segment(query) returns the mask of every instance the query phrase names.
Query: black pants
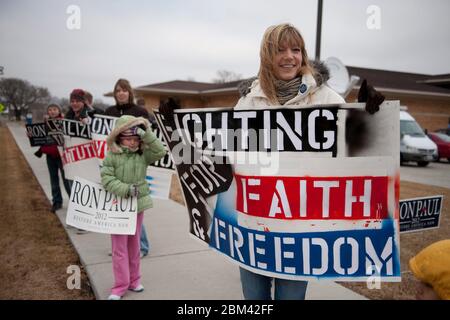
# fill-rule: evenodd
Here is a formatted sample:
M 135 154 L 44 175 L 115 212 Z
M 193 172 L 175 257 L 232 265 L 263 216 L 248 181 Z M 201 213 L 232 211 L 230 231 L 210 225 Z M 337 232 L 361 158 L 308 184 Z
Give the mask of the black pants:
M 64 172 L 62 164 L 61 158 L 55 158 L 46 154 L 46 159 L 49 172 L 51 185 L 52 195 L 52 204 L 62 204 L 62 196 L 59 181 L 59 172 L 60 170 L 66 192 L 70 196 L 71 188 L 71 184 L 69 180 L 65 178 Z

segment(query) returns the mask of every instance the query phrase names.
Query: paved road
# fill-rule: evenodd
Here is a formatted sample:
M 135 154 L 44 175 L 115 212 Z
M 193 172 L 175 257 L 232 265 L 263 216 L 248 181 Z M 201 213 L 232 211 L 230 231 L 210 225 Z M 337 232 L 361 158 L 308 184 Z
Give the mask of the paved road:
M 402 165 L 400 171 L 400 176 L 401 180 L 414 182 L 424 184 L 432 185 L 441 187 L 450 188 L 450 162 L 432 162 L 426 167 L 418 167 L 417 164 L 412 162 Z

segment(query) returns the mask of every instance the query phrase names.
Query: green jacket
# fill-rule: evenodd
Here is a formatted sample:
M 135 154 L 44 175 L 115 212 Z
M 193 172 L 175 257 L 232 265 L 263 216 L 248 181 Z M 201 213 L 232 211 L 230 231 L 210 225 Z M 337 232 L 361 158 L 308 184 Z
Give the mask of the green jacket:
M 150 129 L 149 121 L 141 117 L 137 118 L 132 116 L 122 116 L 116 122 L 115 128 L 107 138 L 107 142 L 109 150 L 103 162 L 101 173 L 102 184 L 106 190 L 121 197 L 128 197 L 131 184 L 138 185 L 139 190 L 138 201 L 138 213 L 153 206 L 149 188 L 146 179 L 146 171 L 148 166 L 163 157 L 167 153 L 162 143 Z M 143 125 L 147 128 L 140 147 L 142 154 L 138 152 L 130 152 L 129 150 L 121 148 L 116 142 L 118 136 L 122 131 L 138 125 Z

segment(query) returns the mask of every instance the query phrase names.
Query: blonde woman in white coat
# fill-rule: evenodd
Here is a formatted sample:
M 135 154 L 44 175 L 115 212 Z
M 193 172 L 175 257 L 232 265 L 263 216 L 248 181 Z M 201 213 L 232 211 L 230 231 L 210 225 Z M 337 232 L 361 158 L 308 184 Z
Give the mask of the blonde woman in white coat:
M 267 28 L 262 41 L 260 54 L 261 62 L 258 78 L 254 80 L 248 88 L 241 84 L 240 89 L 243 95 L 234 109 L 255 108 L 264 108 L 281 105 L 298 107 L 316 104 L 345 103 L 344 99 L 337 93 L 324 84 L 328 78 L 328 69 L 319 63 L 311 64 L 308 58 L 303 38 L 298 30 L 290 24 L 283 24 L 275 26 Z
M 242 96 L 234 109 L 266 109 L 274 106 L 297 107 L 322 104 L 336 104 L 345 103 L 345 99 L 325 85 L 329 77 L 327 68 L 319 63 L 311 64 L 307 55 L 304 41 L 299 31 L 290 24 L 283 24 L 267 28 L 262 41 L 260 55 L 260 67 L 258 78 L 241 83 L 239 90 Z M 245 299 L 260 300 L 272 300 L 271 289 L 273 282 L 275 287 L 274 299 L 292 299 L 301 300 L 305 298 L 307 282 L 281 279 L 269 277 L 254 273 L 240 267 L 241 282 Z M 359 102 L 366 102 L 366 110 L 370 113 L 375 113 L 385 98 L 363 80 L 358 98 Z M 160 107 L 159 111 L 168 119 L 173 119 L 173 109 L 180 107 L 167 104 Z
M 311 63 L 308 58 L 303 38 L 298 30 L 290 24 L 281 24 L 267 28 L 262 41 L 260 52 L 260 69 L 257 79 L 245 82 L 239 86 L 241 97 L 234 109 L 266 109 L 272 106 L 300 107 L 309 105 L 346 103 L 341 96 L 326 85 L 329 75 L 325 66 L 319 63 Z M 306 294 L 307 282 L 274 278 L 254 273 L 240 267 L 240 273 L 243 292 L 245 299 L 254 300 L 272 300 L 271 289 L 273 283 L 275 288 L 273 298 L 285 300 L 292 299 L 303 300 Z M 374 113 L 385 98 L 364 82 L 359 97 L 360 102 L 365 99 L 367 112 Z

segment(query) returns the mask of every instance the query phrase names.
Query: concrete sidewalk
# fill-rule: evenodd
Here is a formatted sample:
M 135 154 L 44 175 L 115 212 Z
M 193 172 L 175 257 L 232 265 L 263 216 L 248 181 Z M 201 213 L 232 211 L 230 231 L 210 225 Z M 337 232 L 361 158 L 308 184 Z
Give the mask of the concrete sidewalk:
M 210 299 L 225 300 L 238 300 L 243 299 L 239 277 L 238 266 L 189 236 L 188 217 L 185 207 L 171 200 L 154 200 L 154 208 L 146 212 L 144 220 L 150 243 L 150 254 L 141 260 L 142 283 L 146 290 L 141 293 L 127 293 L 123 299 L 165 299 L 176 300 L 181 299 L 206 300 Z M 106 299 L 110 293 L 110 289 L 113 283 L 112 264 L 111 257 L 107 255 L 110 250 L 110 235 L 89 232 L 81 235 L 76 234 L 76 229 L 66 225 L 65 221 L 68 198 L 64 193 L 64 207 L 57 213 L 86 270 L 97 299 Z M 12 122 L 6 123 L 48 198 L 51 199 L 51 190 L 49 176 L 46 163 L 44 158 L 38 159 L 33 154 L 38 148 L 30 147 L 28 138 L 25 133 L 25 125 Z M 311 281 L 308 286 L 307 299 L 339 299 L 360 300 L 366 298 L 336 283 L 328 281 Z

